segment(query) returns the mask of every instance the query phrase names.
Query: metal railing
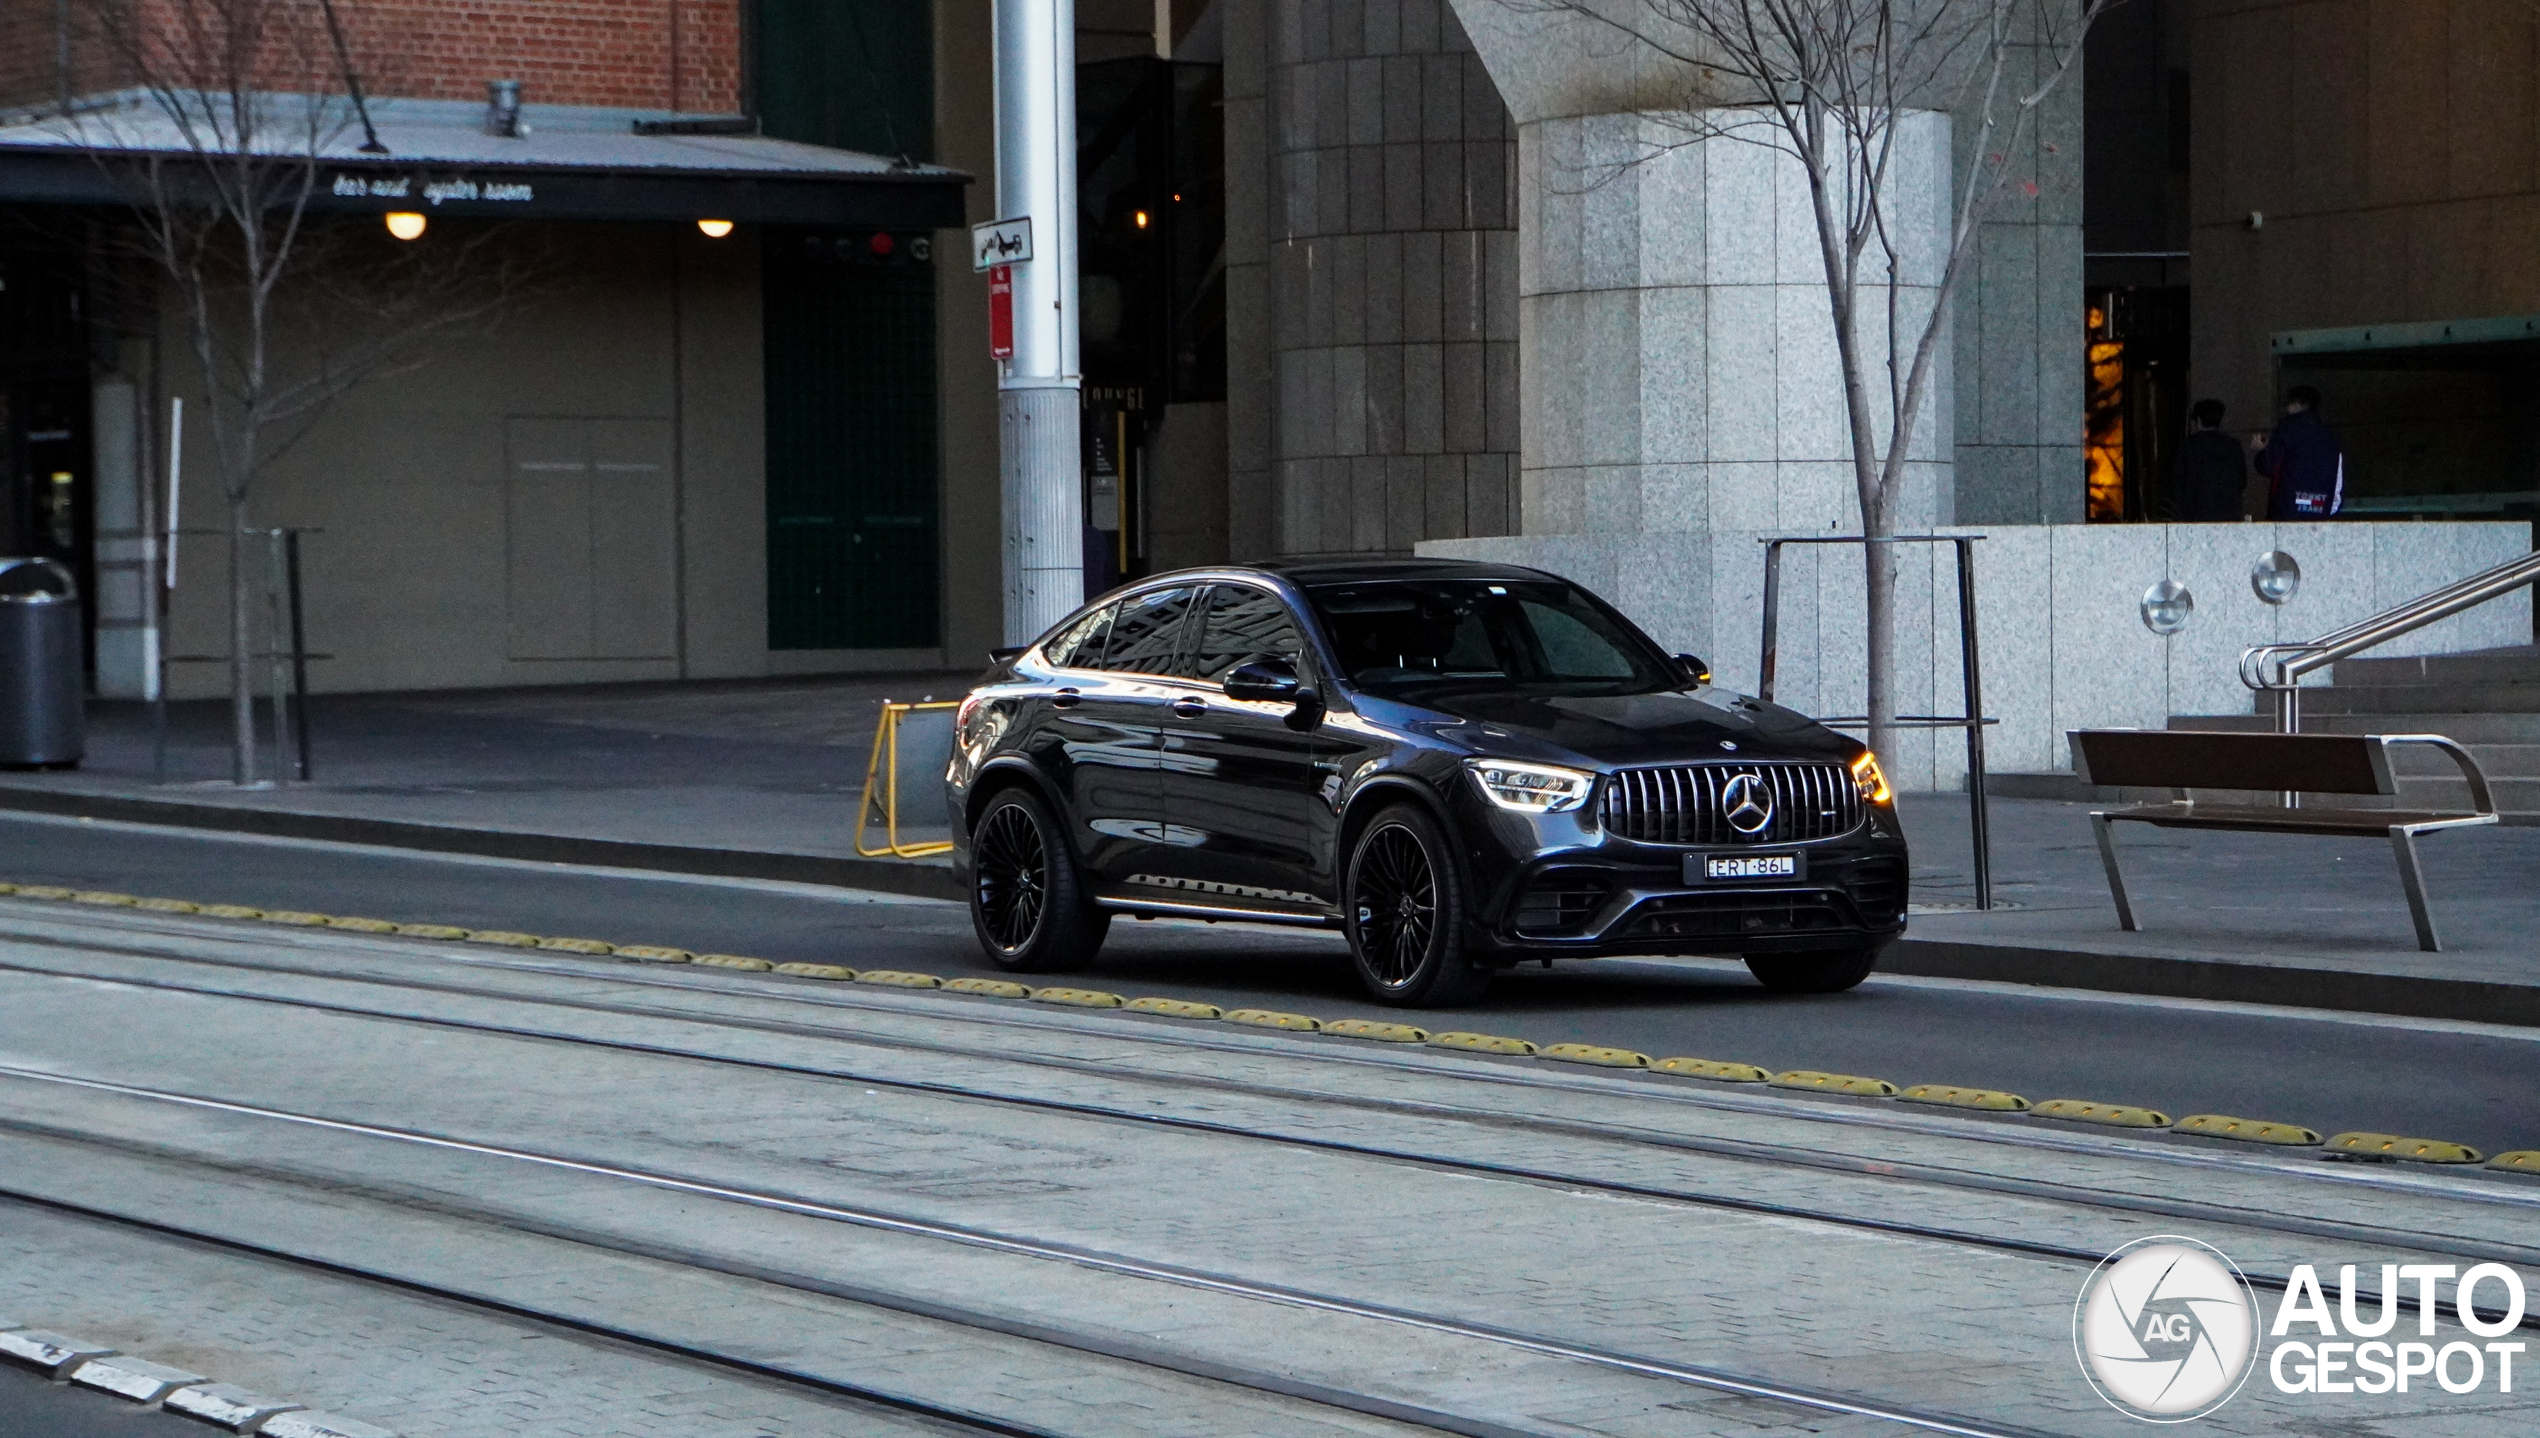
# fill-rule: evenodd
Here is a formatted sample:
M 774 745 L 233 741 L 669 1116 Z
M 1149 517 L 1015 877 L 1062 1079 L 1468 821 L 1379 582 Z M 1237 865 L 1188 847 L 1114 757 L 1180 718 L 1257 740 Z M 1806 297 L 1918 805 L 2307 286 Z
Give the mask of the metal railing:
M 857 854 L 866 857 L 924 858 L 952 851 L 951 840 L 905 841 L 900 837 L 900 737 L 903 719 L 912 713 L 959 710 L 959 701 L 902 702 L 885 699 L 878 719 L 859 804 L 859 824 L 854 841 Z M 884 829 L 884 844 L 869 847 L 865 837 L 877 823 Z M 943 777 L 939 770 L 922 778 L 940 784 Z
M 2535 552 L 2437 589 L 2310 642 L 2255 645 L 2243 651 L 2238 671 L 2243 684 L 2255 692 L 2276 694 L 2277 732 L 2300 732 L 2300 679 L 2306 674 L 2499 597 L 2540 580 L 2540 552 Z
M 1783 547 L 1793 544 L 1951 544 L 1955 551 L 1964 711 L 1960 716 L 1897 715 L 1891 724 L 1898 729 L 1961 729 L 1965 732 L 1972 860 L 1977 910 L 1993 909 L 1984 736 L 1984 727 L 1999 720 L 1984 716 L 1971 545 L 1982 535 L 1917 535 L 1868 538 L 1856 535 L 1774 537 L 1762 540 L 1767 548 L 1761 622 L 1762 634 L 1758 699 L 1773 701 L 1779 657 L 1778 626 Z M 1863 715 L 1819 719 L 1832 728 L 1866 728 L 1869 720 Z

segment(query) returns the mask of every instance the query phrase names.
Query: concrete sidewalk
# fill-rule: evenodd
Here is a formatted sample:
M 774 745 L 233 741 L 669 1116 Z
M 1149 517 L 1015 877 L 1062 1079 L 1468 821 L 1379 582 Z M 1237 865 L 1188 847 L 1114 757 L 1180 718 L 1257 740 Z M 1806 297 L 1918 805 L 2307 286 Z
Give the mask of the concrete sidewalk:
M 173 706 L 168 783 L 153 782 L 149 714 L 138 706 L 94 706 L 90 761 L 76 772 L 0 776 L 0 807 L 534 860 L 819 883 L 958 899 L 945 864 L 857 857 L 853 825 L 875 718 L 882 700 L 957 696 L 967 674 L 319 698 L 313 709 L 317 783 L 244 791 L 227 784 L 220 709 L 206 704 Z M 2143 933 L 2118 931 L 2081 803 L 1998 799 L 1992 810 L 1996 911 L 1974 913 L 1963 796 L 1909 795 L 1903 805 L 1916 856 L 1912 929 L 1882 966 L 1891 972 L 2540 1026 L 2540 829 L 2475 829 L 2431 836 L 2420 845 L 2446 953 L 2418 952 L 2387 843 L 2374 840 L 2128 831 L 2120 839 Z M 922 776 L 903 797 L 932 818 L 940 803 Z M 902 837 L 941 835 L 940 819 Z

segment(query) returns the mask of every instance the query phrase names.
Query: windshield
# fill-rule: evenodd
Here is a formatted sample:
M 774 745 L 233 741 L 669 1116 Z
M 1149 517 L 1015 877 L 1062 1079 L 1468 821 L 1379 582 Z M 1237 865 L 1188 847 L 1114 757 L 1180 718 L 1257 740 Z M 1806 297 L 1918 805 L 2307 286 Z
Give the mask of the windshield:
M 1440 580 L 1373 581 L 1306 590 L 1352 684 L 1365 691 L 1396 696 L 1451 687 L 1584 696 L 1656 692 L 1683 687 L 1675 667 L 1643 637 L 1570 585 L 1555 580 Z

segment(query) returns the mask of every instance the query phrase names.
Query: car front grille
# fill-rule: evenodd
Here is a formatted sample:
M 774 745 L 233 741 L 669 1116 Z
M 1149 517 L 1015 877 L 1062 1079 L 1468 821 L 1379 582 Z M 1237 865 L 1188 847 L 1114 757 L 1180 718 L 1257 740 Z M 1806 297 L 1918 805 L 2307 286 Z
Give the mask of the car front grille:
M 1854 926 L 1836 896 L 1826 891 L 1799 891 L 1670 895 L 1651 900 L 1633 917 L 1628 936 L 1638 939 L 1700 939 L 1719 940 L 1843 930 Z
M 1848 832 L 1863 820 L 1863 800 L 1849 771 L 1839 762 L 1777 762 L 1713 763 L 1621 770 L 1605 784 L 1602 819 L 1608 833 L 1637 842 L 1680 845 L 1775 844 L 1831 838 Z M 1749 778 L 1739 798 L 1770 796 L 1770 820 L 1746 833 L 1733 823 L 1727 798 L 1740 775 Z

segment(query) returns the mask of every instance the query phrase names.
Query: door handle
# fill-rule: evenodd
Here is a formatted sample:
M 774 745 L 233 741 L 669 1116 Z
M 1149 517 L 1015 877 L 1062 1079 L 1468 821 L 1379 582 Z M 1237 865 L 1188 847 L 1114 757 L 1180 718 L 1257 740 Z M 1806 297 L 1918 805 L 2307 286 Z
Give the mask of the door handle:
M 1081 702 L 1081 696 L 1078 690 L 1072 686 L 1062 688 L 1053 696 L 1051 702 L 1055 708 L 1069 708 L 1074 707 Z
M 1188 718 L 1202 717 L 1207 711 L 1208 706 L 1205 700 L 1196 696 L 1183 696 L 1172 701 L 1171 708 L 1177 716 Z

